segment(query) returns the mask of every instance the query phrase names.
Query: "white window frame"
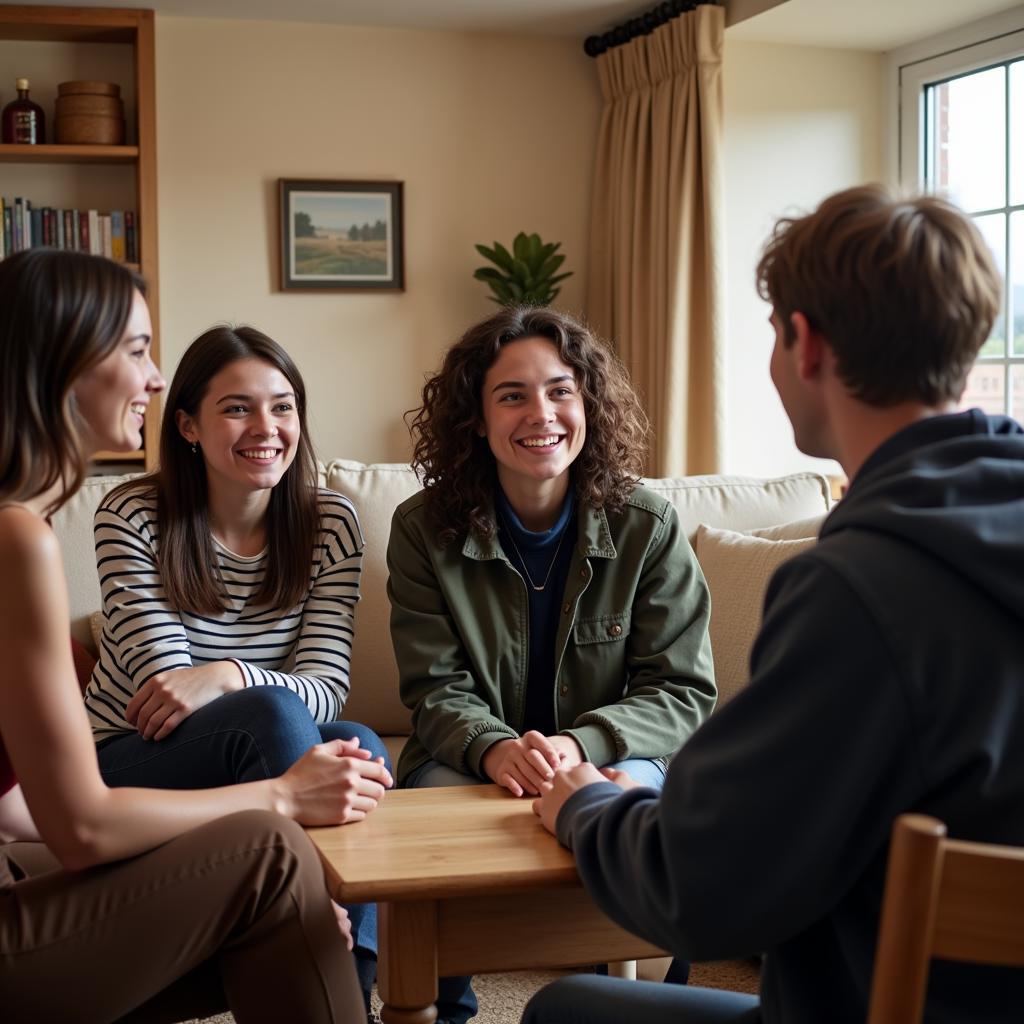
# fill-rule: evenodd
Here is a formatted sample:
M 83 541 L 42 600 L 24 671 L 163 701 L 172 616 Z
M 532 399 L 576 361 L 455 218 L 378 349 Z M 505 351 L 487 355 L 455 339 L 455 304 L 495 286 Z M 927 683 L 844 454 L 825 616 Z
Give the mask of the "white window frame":
M 1024 56 L 1024 9 L 1023 5 L 955 30 L 930 38 L 889 53 L 890 167 L 891 178 L 909 191 L 919 190 L 924 184 L 925 160 L 925 88 L 956 76 L 980 70 Z M 1004 405 L 1009 402 L 1011 366 L 1024 364 L 1024 357 L 1013 355 L 1009 344 L 1000 357 L 985 357 L 984 363 L 1005 367 Z M 1008 339 L 1012 342 L 1013 325 L 1009 308 L 1009 286 L 1007 282 L 1003 311 Z M 1007 281 L 1012 280 L 1013 271 L 1007 245 Z

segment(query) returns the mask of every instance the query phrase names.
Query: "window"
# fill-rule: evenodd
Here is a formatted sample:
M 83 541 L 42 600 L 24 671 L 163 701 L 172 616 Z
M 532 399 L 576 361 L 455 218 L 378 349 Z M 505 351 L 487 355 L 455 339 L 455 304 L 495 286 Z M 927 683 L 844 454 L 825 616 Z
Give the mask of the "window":
M 1002 310 L 970 374 L 961 406 L 977 406 L 991 413 L 1007 413 L 1024 422 L 1024 32 L 1019 31 L 900 67 L 901 116 L 900 137 L 901 178 L 905 184 L 948 196 L 972 217 L 992 250 L 1005 282 Z

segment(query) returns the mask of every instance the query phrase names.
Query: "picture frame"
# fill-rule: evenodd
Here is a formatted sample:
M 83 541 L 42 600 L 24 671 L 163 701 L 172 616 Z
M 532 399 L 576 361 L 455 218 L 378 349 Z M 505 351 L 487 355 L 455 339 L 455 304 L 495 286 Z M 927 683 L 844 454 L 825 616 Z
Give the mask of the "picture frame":
M 280 281 L 282 290 L 325 290 L 404 289 L 403 182 L 306 179 L 279 179 L 280 253 Z

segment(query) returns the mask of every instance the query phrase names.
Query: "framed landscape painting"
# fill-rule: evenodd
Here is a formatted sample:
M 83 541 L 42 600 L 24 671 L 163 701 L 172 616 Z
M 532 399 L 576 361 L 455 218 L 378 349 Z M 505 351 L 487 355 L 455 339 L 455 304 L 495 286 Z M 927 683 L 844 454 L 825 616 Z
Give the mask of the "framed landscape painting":
M 281 289 L 400 289 L 404 288 L 402 205 L 402 182 L 345 181 L 279 179 L 279 196 L 281 231 Z

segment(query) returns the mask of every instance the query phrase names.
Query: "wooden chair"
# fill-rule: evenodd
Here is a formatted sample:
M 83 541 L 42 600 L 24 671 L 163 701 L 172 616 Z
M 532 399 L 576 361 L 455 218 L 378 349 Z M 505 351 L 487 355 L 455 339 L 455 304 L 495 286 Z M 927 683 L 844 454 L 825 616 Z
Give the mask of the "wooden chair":
M 1024 966 L 1024 848 L 946 839 L 946 825 L 932 817 L 905 813 L 894 824 L 871 991 L 867 1024 L 918 1024 L 922 1021 L 930 960 L 934 958 L 1007 966 Z

